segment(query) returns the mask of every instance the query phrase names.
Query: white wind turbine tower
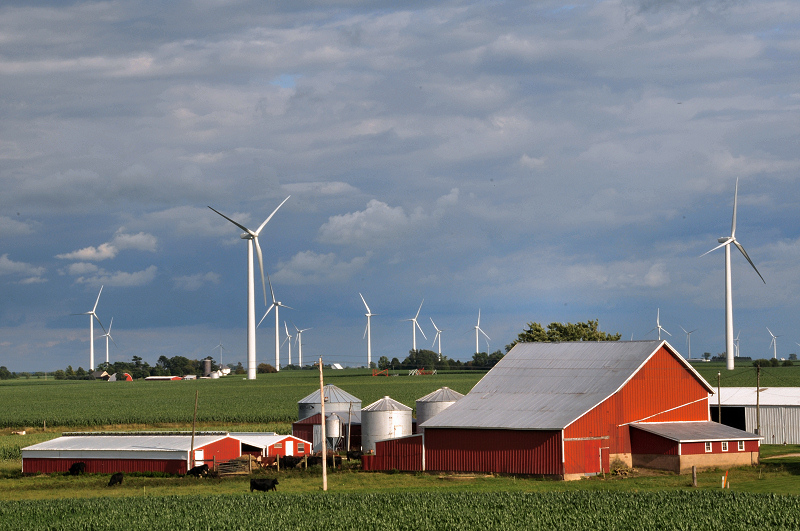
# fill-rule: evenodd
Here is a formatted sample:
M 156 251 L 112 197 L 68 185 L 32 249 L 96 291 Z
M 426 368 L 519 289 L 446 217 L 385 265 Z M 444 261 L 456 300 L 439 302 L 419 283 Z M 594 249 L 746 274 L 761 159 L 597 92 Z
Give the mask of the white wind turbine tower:
M 687 339 L 688 359 L 691 359 L 691 348 L 690 337 L 693 332 L 697 330 L 697 329 L 691 330 L 693 331 L 688 331 L 681 326 L 681 328 L 685 333 L 687 337 Z
M 293 324 L 296 331 L 296 344 L 298 348 L 298 366 L 302 368 L 302 333 L 311 329 L 311 328 L 302 329 L 298 329 L 294 323 Z
M 671 334 L 665 329 L 660 325 L 660 308 L 658 308 L 657 311 L 657 320 L 656 327 L 652 329 L 648 332 L 648 334 L 653 331 L 658 330 L 658 339 L 661 340 L 661 333 L 662 331 L 666 333 L 667 335 L 671 336 Z
M 270 288 L 272 303 L 258 324 L 259 326 L 274 307 L 275 311 L 275 367 L 278 372 L 280 369 L 279 355 L 280 353 L 280 338 L 279 315 L 279 308 L 282 307 L 289 309 L 294 309 L 286 305 L 275 299 L 274 291 L 271 285 L 271 281 L 267 273 L 267 281 Z
M 778 336 L 774 335 L 770 330 L 767 326 L 767 329 L 772 338 L 770 345 L 773 349 L 773 359 L 777 359 L 777 344 L 776 339 L 781 336 Z
M 700 256 L 704 256 L 721 247 L 725 247 L 725 321 L 727 370 L 734 370 L 733 324 L 732 309 L 732 294 L 730 244 L 734 244 L 750 264 L 765 284 L 765 281 L 743 247 L 735 238 L 737 209 L 738 187 L 738 177 L 736 181 L 733 209 L 731 232 L 730 236 L 718 238 L 719 245 Z
M 377 315 L 372 313 L 363 296 L 360 292 L 359 294 L 368 312 L 364 315 L 367 317 L 367 324 L 365 329 L 364 336 L 367 341 L 367 368 L 371 367 L 371 317 Z
M 421 310 L 421 307 L 425 300 L 423 299 L 416 314 L 414 318 L 408 319 L 403 320 L 412 322 L 412 348 L 415 353 L 417 349 L 416 344 L 416 333 L 417 327 L 423 336 L 427 341 L 427 338 L 424 333 L 420 325 L 418 324 L 417 319 Z
M 739 336 L 741 331 L 739 331 L 734 339 L 734 345 L 735 357 L 739 357 L 740 356 L 739 349 Z
M 220 368 L 223 368 L 222 355 L 222 351 L 225 350 L 220 338 L 220 343 L 216 346 L 211 349 L 213 351 L 217 349 L 220 349 L 219 354 L 219 364 Z
M 490 340 L 489 336 L 480 328 L 480 320 L 481 312 L 479 308 L 478 320 L 475 328 L 474 326 L 476 338 L 476 353 L 480 353 L 479 342 L 479 334 L 483 334 L 486 338 L 487 342 L 487 353 L 488 355 L 489 345 L 488 341 Z
M 438 358 L 440 362 L 442 360 L 441 341 L 441 333 L 445 330 L 440 329 L 436 326 L 434 321 L 430 318 L 432 324 L 436 332 L 432 345 L 436 345 L 438 339 Z
M 109 328 L 105 333 L 99 337 L 106 337 L 106 367 L 108 367 L 109 361 L 109 339 L 117 346 L 111 335 L 111 329 L 113 325 L 113 316 L 110 322 Z
M 94 306 L 91 311 L 72 315 L 88 315 L 90 318 L 90 372 L 95 370 L 94 361 L 94 344 L 93 323 L 96 319 L 105 333 L 105 329 L 96 314 L 96 310 L 103 287 L 102 285 L 100 289 Z
M 288 365 L 292 365 L 291 346 L 292 335 L 290 335 L 286 321 L 284 321 L 285 332 L 286 334 L 286 339 L 284 339 L 284 343 L 288 342 Z
M 256 343 L 255 332 L 256 328 L 255 315 L 253 252 L 253 242 L 255 244 L 262 280 L 264 299 L 266 306 L 266 286 L 264 280 L 264 273 L 262 252 L 258 240 L 258 236 L 264 227 L 284 203 L 288 200 L 290 196 L 285 199 L 255 231 L 251 230 L 209 206 L 210 209 L 244 231 L 240 238 L 247 240 L 248 246 L 247 255 L 248 280 L 247 333 L 248 379 L 256 379 Z

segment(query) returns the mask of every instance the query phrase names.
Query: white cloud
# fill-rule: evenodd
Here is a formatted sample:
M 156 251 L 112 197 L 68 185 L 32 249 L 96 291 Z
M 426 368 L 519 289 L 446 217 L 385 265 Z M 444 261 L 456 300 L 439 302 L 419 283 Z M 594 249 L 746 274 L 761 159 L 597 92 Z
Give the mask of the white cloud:
M 391 207 L 386 203 L 374 199 L 369 201 L 365 210 L 330 217 L 328 221 L 319 230 L 318 240 L 325 243 L 345 245 L 356 244 L 378 245 L 382 242 L 386 243 L 397 235 L 407 231 L 412 222 L 411 218 L 407 215 L 402 207 Z
M 141 232 L 133 235 L 123 233 L 121 228 L 117 232 L 111 242 L 104 243 L 96 247 L 92 246 L 68 253 L 56 255 L 56 258 L 67 260 L 94 261 L 100 261 L 115 258 L 120 250 L 129 249 L 156 252 L 157 240 L 155 236 Z
M 538 158 L 532 157 L 524 153 L 520 158 L 519 162 L 523 167 L 531 169 L 540 169 L 545 165 L 547 158 L 543 157 Z
M 153 235 L 142 232 L 135 234 L 126 234 L 123 232 L 124 228 L 120 228 L 114 236 L 112 243 L 118 250 L 129 249 L 144 251 L 155 252 L 157 249 L 157 238 Z
M 218 284 L 220 280 L 220 275 L 213 272 L 209 272 L 207 273 L 201 273 L 193 275 L 181 276 L 173 278 L 174 285 L 176 289 L 187 291 L 195 291 L 210 283 L 213 284 Z
M 97 272 L 100 268 L 94 264 L 86 262 L 78 262 L 68 265 L 68 274 L 75 276 L 80 275 L 84 275 Z
M 369 252 L 364 256 L 354 258 L 348 262 L 338 260 L 334 253 L 321 254 L 311 251 L 304 251 L 296 254 L 287 262 L 278 262 L 279 269 L 274 276 L 275 280 L 287 284 L 318 284 L 343 281 L 349 280 L 357 272 L 363 269 L 369 260 L 371 255 Z
M 358 189 L 347 183 L 336 181 L 330 182 L 307 182 L 284 184 L 283 187 L 286 191 L 292 194 L 298 194 L 305 193 L 328 196 L 338 195 L 353 194 L 357 193 Z
M 16 262 L 9 259 L 7 253 L 0 256 L 0 275 L 22 275 L 26 277 L 19 283 L 26 284 L 44 282 L 47 281 L 42 278 L 46 270 L 44 267 L 39 267 L 23 262 Z
M 7 236 L 27 235 L 33 233 L 32 227 L 28 224 L 6 216 L 0 216 L 0 235 Z
M 157 271 L 157 267 L 152 265 L 144 270 L 132 273 L 120 271 L 114 272 L 109 272 L 99 268 L 95 275 L 88 277 L 81 276 L 74 281 L 80 284 L 99 285 L 119 287 L 134 287 L 146 285 L 152 282 L 155 278 Z
M 56 255 L 56 258 L 67 260 L 96 261 L 100 261 L 113 258 L 116 256 L 118 251 L 116 247 L 109 243 L 104 243 L 97 247 L 91 246 L 68 253 Z

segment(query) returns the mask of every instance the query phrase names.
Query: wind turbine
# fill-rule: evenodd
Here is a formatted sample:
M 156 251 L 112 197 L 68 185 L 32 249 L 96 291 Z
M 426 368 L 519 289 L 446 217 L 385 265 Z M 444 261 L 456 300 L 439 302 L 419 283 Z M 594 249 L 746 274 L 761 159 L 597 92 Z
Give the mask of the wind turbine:
M 109 339 L 117 346 L 110 333 L 113 325 L 113 316 L 110 322 L 109 328 L 105 333 L 99 337 L 106 337 L 106 368 L 109 364 Z
M 417 349 L 416 344 L 416 333 L 417 327 L 427 341 L 427 338 L 424 333 L 420 325 L 418 324 L 417 319 L 421 310 L 421 307 L 425 300 L 423 299 L 416 314 L 414 318 L 408 319 L 403 320 L 412 322 L 412 335 L 413 339 L 412 346 L 412 350 L 416 352 Z
M 434 321 L 430 318 L 433 326 L 436 331 L 436 334 L 432 344 L 432 346 L 436 344 L 438 338 L 438 357 L 441 362 L 442 357 L 441 344 L 441 333 L 445 330 L 440 329 L 436 326 Z
M 478 320 L 475 328 L 474 326 L 476 337 L 476 353 L 480 353 L 479 342 L 479 334 L 483 334 L 486 338 L 487 342 L 487 353 L 488 355 L 489 345 L 488 341 L 490 340 L 489 336 L 480 328 L 480 319 L 481 313 L 479 308 Z
M 93 323 L 96 319 L 105 333 L 105 329 L 96 314 L 96 310 L 103 287 L 102 284 L 95 303 L 95 304 L 92 310 L 88 312 L 73 314 L 71 315 L 88 315 L 90 318 L 90 372 L 95 370 L 94 361 L 94 344 Z
M 737 209 L 738 187 L 738 179 L 737 177 L 735 188 L 731 232 L 730 236 L 718 238 L 719 245 L 701 255 L 701 257 L 721 247 L 725 247 L 725 320 L 726 342 L 726 350 L 727 370 L 734 370 L 733 326 L 732 294 L 730 244 L 734 244 L 750 264 L 765 284 L 765 281 L 743 247 L 735 238 Z
M 781 336 L 778 336 L 774 335 L 770 330 L 767 326 L 767 329 L 772 338 L 770 345 L 773 349 L 773 359 L 777 359 L 777 344 L 776 339 Z
M 221 369 L 223 367 L 222 358 L 222 351 L 225 350 L 220 338 L 220 343 L 216 346 L 211 349 L 212 351 L 217 349 L 219 348 L 220 349 L 219 354 L 219 365 Z
M 671 334 L 665 329 L 660 325 L 660 308 L 658 308 L 657 311 L 657 323 L 655 328 L 651 329 L 648 333 L 648 334 L 653 331 L 658 330 L 658 339 L 661 340 L 661 331 L 664 331 L 667 335 L 671 336 Z
M 368 312 L 364 315 L 367 317 L 367 324 L 365 329 L 364 336 L 367 340 L 367 368 L 371 367 L 371 317 L 377 315 L 372 313 L 363 296 L 360 292 L 359 294 Z
M 280 341 L 279 312 L 279 308 L 282 307 L 289 309 L 294 309 L 283 304 L 275 299 L 274 291 L 271 285 L 271 281 L 267 273 L 267 281 L 270 288 L 272 303 L 258 324 L 259 326 L 274 307 L 275 311 L 275 367 L 278 372 L 280 368 L 279 356 L 280 352 Z
M 254 278 L 253 255 L 253 244 L 254 242 L 261 274 L 265 305 L 266 305 L 266 285 L 264 281 L 264 273 L 262 252 L 258 241 L 258 237 L 263 228 L 283 204 L 288 200 L 290 196 L 285 199 L 255 231 L 251 230 L 209 206 L 210 209 L 244 231 L 240 237 L 247 240 L 248 246 L 247 252 L 248 276 L 247 337 L 248 372 L 248 379 L 256 379 L 256 343 L 255 332 L 256 328 L 255 319 Z
M 684 331 L 687 336 L 688 360 L 689 359 L 691 359 L 691 348 L 690 337 L 693 332 L 697 330 L 697 329 L 691 330 L 693 331 L 688 331 L 681 326 L 681 329 Z
M 298 348 L 298 366 L 302 368 L 302 341 L 301 337 L 303 332 L 312 329 L 310 328 L 303 329 L 299 329 L 293 324 L 296 331 L 296 344 Z
M 284 341 L 285 344 L 288 340 L 288 365 L 292 365 L 291 348 L 291 340 L 293 336 L 289 334 L 288 326 L 286 322 L 287 321 L 284 321 L 285 331 L 287 337 Z
M 739 336 L 741 331 L 739 331 L 734 339 L 734 343 L 735 357 L 739 357 L 740 356 L 739 349 Z

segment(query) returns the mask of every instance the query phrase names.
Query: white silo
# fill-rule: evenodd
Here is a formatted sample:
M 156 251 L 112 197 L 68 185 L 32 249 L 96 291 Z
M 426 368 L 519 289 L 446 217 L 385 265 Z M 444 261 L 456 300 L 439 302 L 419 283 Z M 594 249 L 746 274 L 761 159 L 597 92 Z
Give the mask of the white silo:
M 417 426 L 419 426 L 424 422 L 450 406 L 463 397 L 464 395 L 447 387 L 443 387 L 435 391 L 416 400 L 416 412 Z
M 354 412 L 361 409 L 361 400 L 334 385 L 330 384 L 323 387 L 325 402 L 325 408 L 326 416 L 331 413 L 338 413 L 342 414 L 343 418 L 347 418 L 350 411 Z M 320 395 L 320 391 L 317 390 L 309 395 L 298 401 L 298 420 L 302 420 L 321 412 Z
M 375 451 L 375 442 L 400 437 L 412 434 L 412 409 L 386 395 L 385 397 L 367 406 L 361 410 L 361 432 L 362 452 Z

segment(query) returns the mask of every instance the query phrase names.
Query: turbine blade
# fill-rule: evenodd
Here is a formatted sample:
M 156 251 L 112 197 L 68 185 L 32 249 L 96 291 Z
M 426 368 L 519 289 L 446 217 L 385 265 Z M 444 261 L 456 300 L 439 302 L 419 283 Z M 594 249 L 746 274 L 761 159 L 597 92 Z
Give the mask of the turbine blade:
M 475 326 L 479 327 L 480 323 L 481 311 L 479 308 L 478 320 L 477 321 L 477 325 Z
M 268 272 L 267 274 L 267 279 L 270 289 L 273 305 L 277 302 L 276 301 L 273 288 L 272 287 L 270 278 Z
M 262 253 L 259 242 L 257 237 L 253 237 L 256 249 L 256 252 L 258 260 L 260 272 L 262 280 L 262 287 L 264 298 L 265 305 L 267 304 L 266 293 L 266 288 L 264 271 Z
M 101 327 L 102 328 L 105 333 L 106 331 L 102 323 L 99 319 L 97 315 L 94 313 L 91 314 Z
M 492 340 L 491 339 L 482 329 L 478 328 L 478 329 L 482 335 L 483 334 L 488 340 Z
M 661 330 L 668 335 L 671 336 L 671 335 L 667 330 L 662 328 Z
M 419 307 L 417 314 L 416 314 L 414 319 L 416 320 L 417 316 L 418 317 L 421 310 L 422 304 L 424 303 L 424 299 L 423 299 Z
M 728 244 L 733 240 L 729 239 L 715 247 L 708 251 L 699 256 L 702 257 Z
M 273 309 L 274 305 L 271 305 L 266 312 L 262 318 L 257 325 L 257 329 L 260 325 L 270 312 Z
M 422 334 L 425 339 L 427 340 L 427 338 L 424 333 L 424 332 L 419 324 L 415 319 L 414 322 L 414 323 L 419 330 Z
M 97 297 L 96 302 L 93 308 L 92 312 L 96 312 L 96 308 L 99 302 L 99 299 L 103 289 L 103 288 L 102 284 L 101 287 Z
M 733 242 L 747 260 L 762 280 L 764 284 L 766 283 L 763 277 L 758 270 L 743 247 L 739 242 L 734 239 Z
M 110 322 L 108 332 L 107 332 L 109 335 L 110 337 L 110 331 L 113 325 L 113 317 L 112 317 Z
M 281 307 L 289 309 L 296 310 L 295 308 L 288 306 L 279 302 L 276 304 Z
M 367 331 L 369 327 L 368 324 L 366 327 L 365 325 L 364 335 L 363 333 L 362 340 L 366 338 Z
M 263 228 L 281 207 L 290 197 L 291 196 L 287 196 L 287 198 L 282 201 L 275 209 L 265 221 L 259 226 L 254 235 L 257 237 L 260 233 Z
M 215 212 L 235 225 L 245 232 L 249 234 L 253 235 L 253 232 L 251 230 L 230 218 L 226 216 L 212 207 L 208 206 L 211 210 Z
M 363 296 L 361 293 L 359 293 L 365 306 L 367 310 L 367 312 L 371 314 L 372 313 Z
M 737 210 L 738 188 L 738 177 L 736 180 L 735 191 L 732 220 L 731 233 L 731 238 L 735 237 L 736 224 Z

